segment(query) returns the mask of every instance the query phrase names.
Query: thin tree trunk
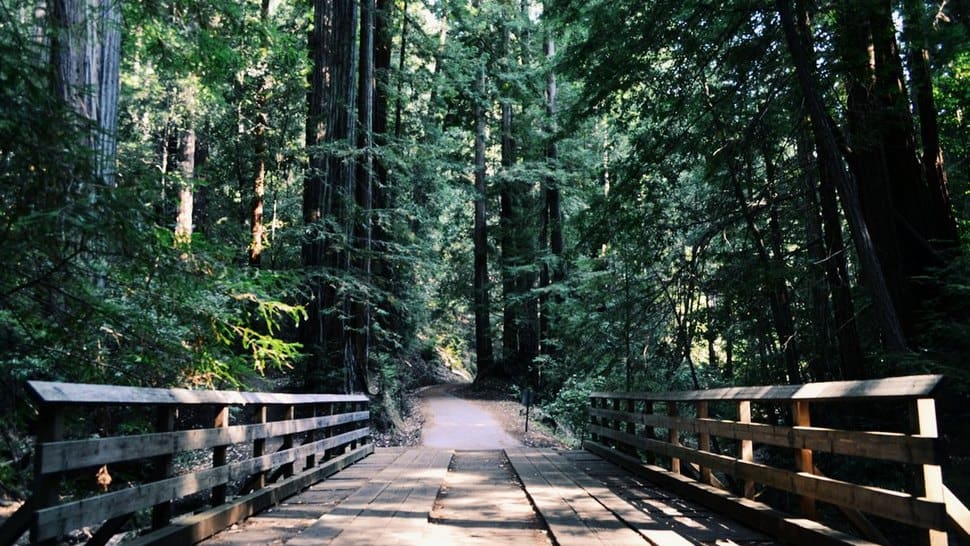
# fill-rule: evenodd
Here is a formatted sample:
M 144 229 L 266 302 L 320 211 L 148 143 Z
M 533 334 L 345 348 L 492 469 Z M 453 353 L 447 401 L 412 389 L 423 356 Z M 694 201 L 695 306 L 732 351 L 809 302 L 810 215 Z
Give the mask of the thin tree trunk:
M 484 103 L 487 99 L 485 95 L 485 64 L 479 64 L 475 85 L 475 105 L 474 109 L 475 127 L 475 170 L 474 231 L 473 235 L 474 249 L 474 302 L 477 372 L 476 381 L 494 376 L 496 372 L 492 346 L 490 318 L 486 215 L 485 122 L 485 114 Z
M 375 78 L 374 61 L 375 0 L 361 0 L 360 34 L 357 116 L 358 129 L 357 140 L 358 153 L 355 186 L 355 211 L 352 216 L 354 256 L 351 262 L 351 269 L 357 279 L 369 284 L 371 280 L 372 248 L 374 159 L 373 155 L 374 95 Z M 371 302 L 367 300 L 366 293 L 355 298 L 352 305 L 351 326 L 351 341 L 360 384 L 369 387 L 369 359 L 371 319 Z
M 251 236 L 248 251 L 248 258 L 250 266 L 259 267 L 265 241 L 265 229 L 263 220 L 266 184 L 267 154 L 267 133 L 269 126 L 269 115 L 266 104 L 270 85 L 266 55 L 268 44 L 268 33 L 270 21 L 270 0 L 261 0 L 260 23 L 263 28 L 261 44 L 262 57 L 258 64 L 259 76 L 255 98 L 256 114 L 256 123 L 253 129 L 253 144 L 255 159 L 255 171 L 250 219 L 250 228 Z
M 193 185 L 195 169 L 196 134 L 194 129 L 190 127 L 182 131 L 179 141 L 179 203 L 175 229 L 175 242 L 179 245 L 191 243 L 193 228 Z

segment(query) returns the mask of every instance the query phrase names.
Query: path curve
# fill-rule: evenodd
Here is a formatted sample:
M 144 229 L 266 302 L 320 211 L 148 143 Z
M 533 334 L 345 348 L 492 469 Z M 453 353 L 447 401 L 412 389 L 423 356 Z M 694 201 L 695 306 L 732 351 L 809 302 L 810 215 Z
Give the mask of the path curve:
M 423 390 L 421 394 L 425 423 L 422 430 L 422 445 L 435 448 L 469 450 L 503 449 L 522 446 L 521 442 L 507 433 L 499 422 L 491 413 L 472 402 L 454 396 L 450 393 L 457 385 L 437 385 Z

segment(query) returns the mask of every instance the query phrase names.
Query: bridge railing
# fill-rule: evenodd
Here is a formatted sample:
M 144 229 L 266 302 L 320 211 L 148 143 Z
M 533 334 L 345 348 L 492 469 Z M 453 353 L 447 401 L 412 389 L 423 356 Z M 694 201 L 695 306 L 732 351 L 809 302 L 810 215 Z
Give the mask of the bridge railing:
M 13 543 L 29 526 L 31 543 L 51 543 L 77 530 L 96 528 L 87 544 L 103 544 L 135 517 L 151 529 L 131 544 L 194 543 L 305 488 L 374 452 L 370 439 L 368 397 L 361 395 L 292 394 L 142 388 L 29 381 L 28 386 L 38 405 L 35 481 L 29 501 L 0 530 L 0 544 Z M 91 430 L 100 419 L 112 424 L 87 438 L 67 438 L 71 430 Z M 174 518 L 185 510 L 196 513 Z
M 918 528 L 930 545 L 946 545 L 948 519 L 947 500 L 959 504 L 944 486 L 941 471 L 942 453 L 934 396 L 943 377 L 926 375 L 866 381 L 847 381 L 788 386 L 742 387 L 680 392 L 640 393 L 600 392 L 590 395 L 590 426 L 585 448 L 642 475 L 756 526 L 769 527 L 787 541 L 819 543 L 819 537 L 849 537 L 836 531 L 815 533 L 818 501 L 837 507 L 860 535 L 876 543 L 890 544 L 882 532 L 862 514 L 866 513 Z M 796 496 L 802 518 L 795 518 L 750 500 L 773 489 Z M 891 477 L 892 485 L 862 483 L 859 459 L 877 460 L 878 472 Z M 724 482 L 732 483 L 735 494 L 726 492 Z M 823 476 L 819 464 L 835 476 Z M 970 522 L 962 522 L 964 534 Z

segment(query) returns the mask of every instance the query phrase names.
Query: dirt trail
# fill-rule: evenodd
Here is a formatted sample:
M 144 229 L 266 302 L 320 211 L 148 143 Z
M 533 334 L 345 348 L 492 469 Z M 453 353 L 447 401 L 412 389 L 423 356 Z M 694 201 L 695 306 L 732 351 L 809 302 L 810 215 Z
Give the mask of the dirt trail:
M 522 446 L 521 442 L 507 433 L 498 419 L 491 413 L 475 403 L 454 396 L 450 393 L 459 385 L 437 385 L 423 390 L 420 394 L 425 421 L 422 432 L 422 446 L 447 449 L 476 450 L 500 449 Z

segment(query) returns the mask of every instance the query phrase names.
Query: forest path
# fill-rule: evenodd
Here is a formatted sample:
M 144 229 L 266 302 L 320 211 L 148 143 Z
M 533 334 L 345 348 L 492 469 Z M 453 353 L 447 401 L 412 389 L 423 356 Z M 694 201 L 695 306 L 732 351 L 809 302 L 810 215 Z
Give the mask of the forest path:
M 498 418 L 494 414 L 475 402 L 456 397 L 453 393 L 462 385 L 446 384 L 425 388 L 419 395 L 425 422 L 422 432 L 422 446 L 446 449 L 475 450 L 501 449 L 522 446 L 521 442 L 506 432 Z

